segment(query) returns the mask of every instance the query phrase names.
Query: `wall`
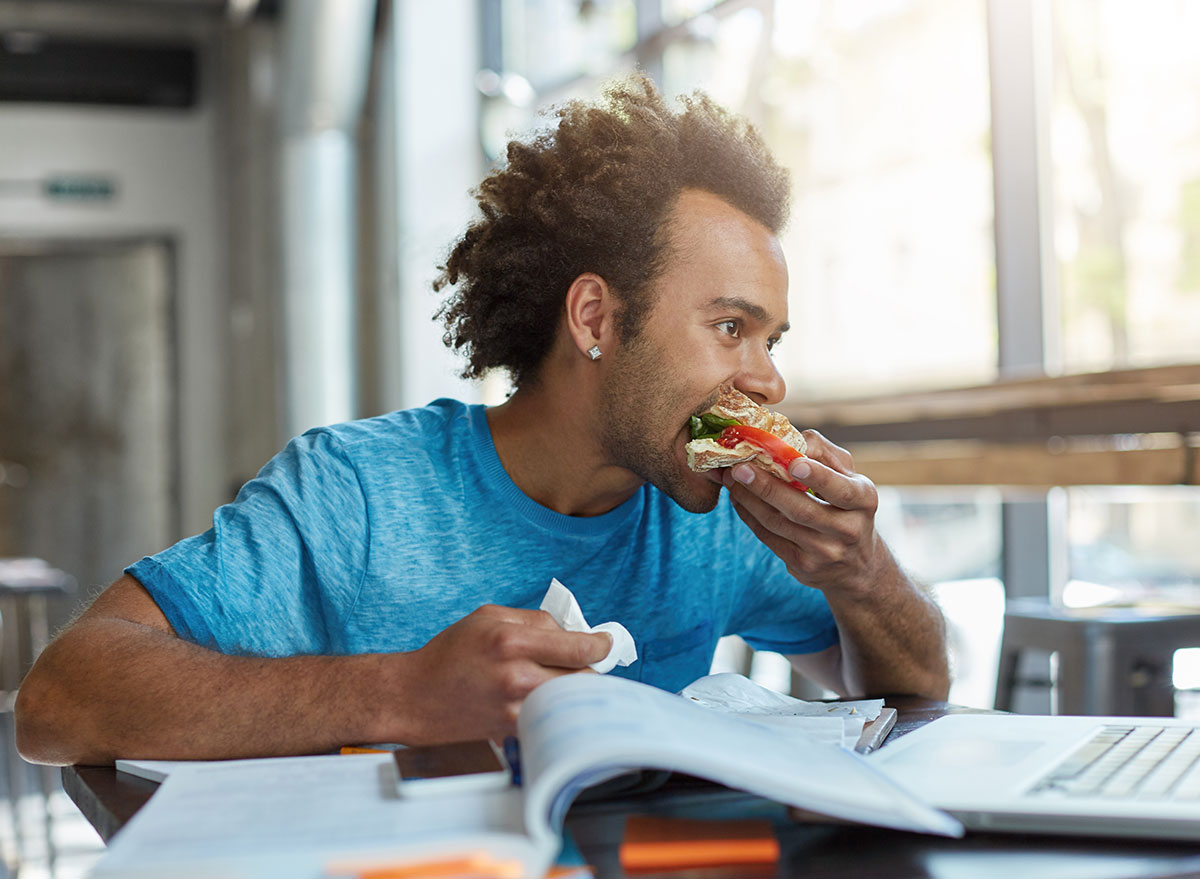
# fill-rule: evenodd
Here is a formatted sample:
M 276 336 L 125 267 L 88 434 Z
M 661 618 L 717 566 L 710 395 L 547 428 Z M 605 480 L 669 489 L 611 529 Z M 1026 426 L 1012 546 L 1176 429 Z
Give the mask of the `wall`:
M 212 34 L 201 34 L 203 82 L 200 107 L 187 111 L 43 105 L 0 104 L 0 177 L 6 180 L 37 180 L 56 173 L 91 172 L 113 178 L 119 188 L 115 200 L 94 204 L 57 204 L 28 194 L 0 197 L 0 235 L 19 238 L 105 238 L 170 237 L 176 244 L 176 295 L 181 443 L 180 518 L 185 535 L 207 528 L 213 509 L 226 498 L 228 468 L 225 427 L 226 351 L 229 334 L 226 255 L 222 232 L 223 176 L 218 145 L 217 96 Z

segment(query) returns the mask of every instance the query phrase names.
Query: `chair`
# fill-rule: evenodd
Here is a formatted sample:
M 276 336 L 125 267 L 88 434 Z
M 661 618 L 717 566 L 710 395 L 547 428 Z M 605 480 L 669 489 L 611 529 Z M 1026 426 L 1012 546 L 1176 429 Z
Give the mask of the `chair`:
M 1016 685 L 1058 685 L 1057 714 L 1091 715 L 1173 716 L 1175 704 L 1172 678 L 1174 651 L 1187 647 L 1200 647 L 1200 609 L 1161 607 L 1104 607 L 1077 609 L 1057 607 L 1042 599 L 1013 599 L 1006 604 L 997 683 L 995 708 L 1011 711 Z M 1022 652 L 1034 649 L 1058 654 L 1057 681 L 1017 681 L 1017 669 Z

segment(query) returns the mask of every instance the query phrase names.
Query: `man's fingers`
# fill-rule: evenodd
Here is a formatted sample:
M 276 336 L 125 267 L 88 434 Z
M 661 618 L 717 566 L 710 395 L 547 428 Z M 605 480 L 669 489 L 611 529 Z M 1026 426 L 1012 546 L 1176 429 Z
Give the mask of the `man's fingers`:
M 837 541 L 805 528 L 805 535 L 798 541 L 795 536 L 784 536 L 774 532 L 741 504 L 735 501 L 733 505 L 736 513 L 762 543 L 784 562 L 788 570 L 805 582 L 824 566 L 841 558 L 842 552 Z
M 806 456 L 823 463 L 835 470 L 847 475 L 854 474 L 853 458 L 848 451 L 832 442 L 817 431 L 809 429 L 802 432 L 806 443 Z
M 841 509 L 837 504 L 824 503 L 801 492 L 793 486 L 764 473 L 760 473 L 748 486 L 732 480 L 726 482 L 732 499 L 769 530 L 791 541 L 800 542 L 809 541 L 817 535 L 824 535 L 843 542 L 854 540 L 860 531 L 862 511 Z M 841 475 L 831 474 L 837 480 L 845 480 Z
M 581 669 L 601 660 L 607 655 L 612 645 L 612 637 L 606 632 L 587 633 L 583 632 L 568 632 L 558 627 L 557 632 L 552 630 L 529 632 L 525 656 L 542 666 L 569 669 Z
M 866 477 L 853 473 L 849 475 L 811 458 L 798 458 L 789 466 L 789 475 L 795 480 L 803 484 L 822 500 L 842 510 L 869 510 L 873 512 L 878 499 L 873 484 Z
M 493 621 L 524 625 L 547 630 L 562 629 L 550 613 L 542 610 L 515 608 L 499 605 L 489 605 L 480 606 L 473 614 L 483 616 Z
M 739 464 L 727 470 L 723 482 L 734 497 L 743 500 L 747 495 L 759 498 L 781 511 L 783 515 L 795 522 L 824 530 L 820 523 L 833 508 L 840 510 L 868 510 L 873 512 L 877 497 L 872 483 L 864 477 L 848 477 L 812 460 L 801 458 L 793 462 L 788 471 L 796 482 L 787 482 L 748 464 Z M 818 498 L 809 496 L 794 483 L 799 481 Z

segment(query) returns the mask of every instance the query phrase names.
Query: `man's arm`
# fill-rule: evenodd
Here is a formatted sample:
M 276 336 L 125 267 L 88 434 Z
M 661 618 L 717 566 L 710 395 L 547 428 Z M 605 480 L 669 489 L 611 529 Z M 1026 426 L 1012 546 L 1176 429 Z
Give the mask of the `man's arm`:
M 449 627 L 420 649 L 409 653 L 265 658 L 225 655 L 179 639 L 155 602 L 138 581 L 127 574 L 106 590 L 82 616 L 44 651 L 20 687 L 15 712 L 18 749 L 30 761 L 56 764 L 112 762 L 116 758 L 208 759 L 324 752 L 348 743 L 385 741 L 415 744 L 503 736 L 515 731 L 516 714 L 526 694 L 547 678 L 584 669 L 607 654 L 611 640 L 603 634 L 568 633 L 543 612 L 485 606 Z
M 839 629 L 840 647 L 805 657 L 789 657 L 801 672 L 844 695 L 911 693 L 944 700 L 949 688 L 944 619 L 935 603 L 904 574 L 873 526 L 879 496 L 870 480 L 854 471 L 850 454 L 813 431 L 805 431 L 808 455 L 792 463 L 791 476 L 812 489 L 816 498 L 743 463 L 725 472 L 723 479 L 739 515 L 762 541 L 785 562 L 796 580 L 823 591 Z

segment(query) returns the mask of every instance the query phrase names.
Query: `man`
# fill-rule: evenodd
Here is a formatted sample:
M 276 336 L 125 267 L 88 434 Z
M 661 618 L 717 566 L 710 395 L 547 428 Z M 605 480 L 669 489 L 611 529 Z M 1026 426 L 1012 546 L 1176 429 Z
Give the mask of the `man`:
M 809 431 L 809 457 L 791 467 L 816 498 L 748 466 L 697 475 L 684 464 L 688 417 L 712 404 L 721 385 L 732 384 L 762 404 L 779 403 L 785 387 L 769 353 L 787 329 L 787 274 L 777 235 L 787 215 L 787 179 L 753 130 L 699 95 L 673 113 L 644 78 L 612 85 L 601 105 L 567 104 L 554 131 L 510 146 L 507 165 L 486 178 L 477 195 L 483 213 L 453 249 L 438 285 L 456 288 L 443 309 L 447 342 L 468 356 L 467 376 L 505 368 L 516 386 L 508 402 L 488 410 L 443 400 L 422 408 L 309 432 L 294 441 L 214 517 L 214 528 L 134 565 L 45 651 L 21 688 L 17 707 L 18 745 L 26 758 L 49 763 L 106 762 L 118 757 L 207 758 L 315 752 L 354 742 L 428 743 L 509 734 L 524 696 L 549 677 L 582 671 L 609 651 L 607 635 L 565 632 L 536 608 L 553 576 L 574 590 L 588 619 L 622 621 L 639 644 L 639 661 L 616 672 L 673 690 L 706 673 L 718 638 L 731 632 L 788 655 L 799 671 L 843 694 L 911 692 L 944 698 L 948 683 L 941 614 L 900 570 L 873 528 L 877 493 L 845 451 Z

